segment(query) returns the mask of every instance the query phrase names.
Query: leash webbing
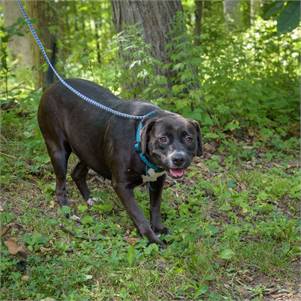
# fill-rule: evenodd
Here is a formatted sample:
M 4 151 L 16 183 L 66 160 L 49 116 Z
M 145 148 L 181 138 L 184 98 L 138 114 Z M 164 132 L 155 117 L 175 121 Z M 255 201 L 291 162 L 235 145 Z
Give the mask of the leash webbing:
M 67 83 L 58 73 L 54 67 L 51 63 L 49 58 L 48 57 L 44 47 L 35 30 L 22 4 L 21 0 L 17 0 L 20 9 L 25 21 L 29 28 L 31 33 L 33 36 L 37 44 L 40 49 L 43 56 L 47 63 L 54 73 L 60 82 L 68 89 L 82 99 L 88 103 L 93 105 L 100 109 L 101 109 L 110 113 L 117 116 L 130 119 L 142 120 L 147 116 L 145 115 L 133 115 L 120 112 L 101 104 L 80 92 Z

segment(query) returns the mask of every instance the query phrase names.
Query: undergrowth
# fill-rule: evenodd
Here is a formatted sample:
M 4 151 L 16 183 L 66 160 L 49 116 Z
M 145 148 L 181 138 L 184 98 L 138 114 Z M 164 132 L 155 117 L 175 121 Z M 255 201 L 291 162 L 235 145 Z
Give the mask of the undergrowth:
M 180 182 L 169 181 L 163 196 L 163 218 L 172 233 L 163 237 L 169 246 L 162 250 L 140 237 L 109 184 L 100 179 L 94 173 L 89 176 L 89 184 L 98 203 L 90 210 L 84 203 L 69 176 L 68 180 L 69 194 L 75 209 L 82 220 L 82 226 L 65 219 L 62 211 L 54 202 L 54 178 L 48 157 L 35 118 L 40 92 L 29 93 L 25 92 L 2 113 L 1 152 L 1 224 L 4 229 L 12 223 L 20 226 L 10 228 L 1 241 L 1 300 L 43 299 L 50 297 L 56 300 L 173 300 L 177 299 L 192 300 L 227 300 L 253 298 L 262 299 L 272 288 L 294 287 L 296 279 L 296 263 L 300 254 L 299 241 L 298 203 L 300 192 L 300 173 L 298 169 L 295 144 L 292 140 L 281 141 L 282 147 L 273 147 L 259 140 L 242 141 L 228 134 L 218 145 L 215 140 L 204 139 L 205 158 L 195 161 L 189 170 L 186 179 Z M 3 242 L 12 237 L 26 248 L 27 258 L 10 255 Z M 136 196 L 144 211 L 148 215 L 148 198 L 145 188 L 136 190 Z M 79 239 L 63 230 L 60 225 L 77 236 L 85 236 L 86 240 Z M 71 158 L 71 166 L 75 164 L 75 158 Z
M 8 90 L 3 89 L 1 104 L 1 204 L 0 211 L 2 231 L 1 248 L 1 300 L 95 300 L 261 300 L 285 289 L 288 293 L 296 291 L 298 268 L 297 264 L 300 254 L 299 220 L 300 174 L 298 167 L 298 63 L 296 55 L 300 49 L 296 31 L 278 37 L 274 22 L 260 21 L 244 33 L 230 35 L 215 20 L 204 25 L 201 48 L 186 49 L 190 37 L 171 34 L 172 52 L 170 67 L 175 75 L 174 81 L 167 86 L 167 79 L 155 72 L 163 67 L 150 57 L 149 49 L 134 31 L 117 36 L 110 51 L 104 51 L 103 63 L 92 75 L 68 65 L 68 70 L 76 70 L 76 75 L 95 80 L 128 98 L 142 98 L 200 122 L 204 140 L 204 157 L 194 162 L 183 181 L 176 182 L 169 180 L 164 191 L 162 209 L 164 221 L 172 232 L 163 237 L 168 246 L 162 250 L 140 237 L 109 184 L 94 174 L 89 174 L 89 183 L 97 203 L 92 209 L 85 206 L 69 175 L 68 179 L 69 195 L 82 222 L 81 226 L 64 218 L 67 208 L 59 209 L 54 200 L 55 180 L 47 153 L 35 119 L 41 91 L 32 91 L 30 84 L 19 84 L 10 68 L 1 70 L 7 80 Z M 12 238 L 27 254 L 20 257 L 10 254 L 5 243 Z M 139 187 L 135 192 L 142 209 L 148 214 L 147 189 Z M 133 56 L 130 65 L 115 55 L 121 42 Z M 73 156 L 69 170 L 77 162 Z M 126 86 L 135 88 L 127 90 L 123 87 L 126 80 Z

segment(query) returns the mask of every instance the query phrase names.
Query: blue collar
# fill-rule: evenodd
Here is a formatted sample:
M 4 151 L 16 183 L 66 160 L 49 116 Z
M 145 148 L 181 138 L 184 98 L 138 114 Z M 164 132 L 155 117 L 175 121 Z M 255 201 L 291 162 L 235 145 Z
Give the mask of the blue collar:
M 151 112 L 145 115 L 145 118 L 144 117 L 139 123 L 136 132 L 136 141 L 134 147 L 140 158 L 144 163 L 146 165 L 146 169 L 152 169 L 157 172 L 160 172 L 164 170 L 160 168 L 156 165 L 148 160 L 146 156 L 142 153 L 141 144 L 141 131 L 143 127 L 143 123 L 145 119 L 147 117 L 148 117 L 154 114 L 155 112 L 156 111 L 151 111 Z

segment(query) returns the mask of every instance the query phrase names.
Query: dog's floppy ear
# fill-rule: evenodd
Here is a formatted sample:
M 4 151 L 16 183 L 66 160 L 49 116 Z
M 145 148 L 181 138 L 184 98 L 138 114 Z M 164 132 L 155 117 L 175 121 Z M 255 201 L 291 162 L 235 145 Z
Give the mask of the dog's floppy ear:
M 141 131 L 141 152 L 145 154 L 147 150 L 147 146 L 149 139 L 149 134 L 156 121 L 156 118 L 152 118 L 152 119 L 146 121 Z
M 201 136 L 199 123 L 197 121 L 193 120 L 189 120 L 191 124 L 195 127 L 197 134 L 197 145 L 196 156 L 202 156 L 203 151 L 202 150 L 202 141 Z

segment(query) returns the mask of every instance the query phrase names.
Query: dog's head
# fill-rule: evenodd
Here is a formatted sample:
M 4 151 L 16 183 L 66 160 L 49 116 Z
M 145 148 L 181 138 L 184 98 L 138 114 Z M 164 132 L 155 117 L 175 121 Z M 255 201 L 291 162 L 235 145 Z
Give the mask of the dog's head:
M 172 178 L 179 178 L 183 176 L 185 170 L 191 163 L 193 156 L 202 156 L 202 147 L 200 129 L 199 124 L 193 120 L 186 119 L 177 114 L 167 113 L 162 115 L 153 117 L 147 120 L 145 123 L 141 133 L 141 144 L 142 152 L 146 154 L 153 163 L 167 171 Z

